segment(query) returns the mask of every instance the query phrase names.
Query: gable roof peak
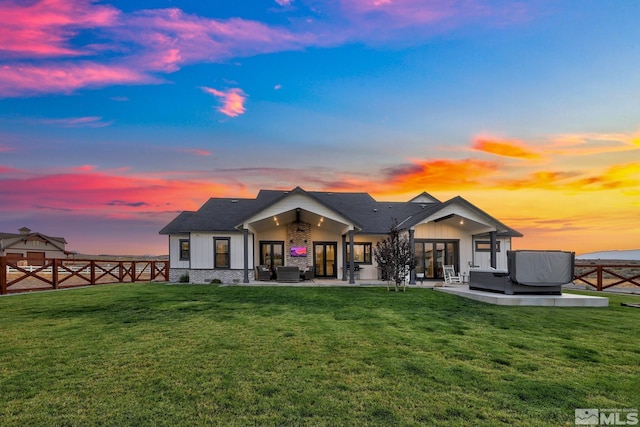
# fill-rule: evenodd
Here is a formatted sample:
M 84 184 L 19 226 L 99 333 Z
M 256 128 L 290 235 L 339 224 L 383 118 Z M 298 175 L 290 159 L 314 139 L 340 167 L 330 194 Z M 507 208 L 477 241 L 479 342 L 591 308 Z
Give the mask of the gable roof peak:
M 423 203 L 421 204 L 430 203 L 441 203 L 440 200 L 426 192 L 423 191 L 423 192 L 418 195 L 410 200 L 409 201 L 409 202 L 414 203 Z

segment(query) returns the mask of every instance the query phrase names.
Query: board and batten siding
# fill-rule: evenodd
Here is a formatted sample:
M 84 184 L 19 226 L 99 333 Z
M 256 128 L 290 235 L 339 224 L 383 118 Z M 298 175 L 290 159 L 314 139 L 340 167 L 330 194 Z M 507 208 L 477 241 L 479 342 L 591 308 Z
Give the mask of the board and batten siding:
M 485 242 L 490 240 L 489 236 L 483 236 L 481 237 L 474 237 L 473 242 L 474 259 L 472 265 L 477 268 L 488 269 L 491 267 L 491 256 L 490 252 L 483 252 L 475 251 L 475 241 L 481 241 Z M 496 269 L 501 270 L 508 270 L 507 261 L 507 251 L 511 249 L 511 237 L 501 237 L 496 239 L 500 245 L 500 252 L 496 252 Z
M 438 223 L 430 222 L 415 227 L 414 240 L 455 240 L 459 242 L 459 266 L 456 266 L 456 271 L 459 269 L 461 273 L 468 273 L 473 257 L 473 245 L 472 238 L 461 229 L 444 223 Z
M 199 232 L 191 234 L 191 269 L 214 269 L 214 238 L 229 238 L 230 244 L 230 269 L 244 269 L 244 243 L 243 234 L 239 232 L 221 233 L 211 233 Z M 251 242 L 249 242 L 249 268 L 253 268 L 253 252 Z M 251 234 L 248 238 L 252 239 Z
M 169 238 L 170 267 L 170 269 L 188 269 L 190 265 L 190 260 L 180 260 L 180 240 L 189 240 L 189 234 L 178 234 L 176 235 L 170 235 Z

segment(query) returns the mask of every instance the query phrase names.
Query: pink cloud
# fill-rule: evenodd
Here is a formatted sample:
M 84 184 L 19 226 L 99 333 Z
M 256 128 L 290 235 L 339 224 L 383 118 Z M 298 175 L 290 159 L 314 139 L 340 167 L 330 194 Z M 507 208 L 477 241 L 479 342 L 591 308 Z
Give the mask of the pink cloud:
M 45 56 L 78 55 L 83 53 L 83 49 L 74 48 L 69 44 L 69 40 L 76 35 L 78 30 L 112 25 L 116 20 L 119 14 L 118 10 L 110 6 L 92 4 L 92 1 L 82 0 L 69 1 L 63 0 L 42 0 L 34 2 L 0 2 L 0 51 L 16 56 Z
M 388 40 L 398 30 L 420 27 L 420 37 L 447 28 L 460 26 L 471 19 L 493 21 L 501 16 L 518 17 L 517 6 L 489 6 L 480 0 L 453 3 L 441 0 L 341 0 L 324 4 L 322 15 L 315 9 L 315 0 L 300 0 L 300 9 L 312 14 L 315 19 L 292 19 L 290 27 L 269 25 L 261 22 L 237 18 L 215 19 L 186 13 L 177 8 L 149 9 L 125 13 L 112 6 L 98 4 L 91 0 L 41 0 L 24 4 L 16 0 L 0 2 L 0 55 L 20 62 L 8 62 L 0 68 L 0 97 L 27 96 L 48 93 L 70 93 L 82 88 L 124 84 L 147 84 L 161 82 L 158 73 L 172 73 L 189 64 L 227 61 L 231 59 L 290 50 L 300 50 L 310 46 L 331 46 L 347 42 Z M 224 108 L 223 114 L 237 115 L 243 112 L 241 93 L 235 93 L 236 106 L 242 110 Z M 82 44 L 83 39 L 76 37 L 81 32 L 96 36 L 91 42 Z M 44 57 L 51 58 L 54 62 L 41 63 L 29 61 Z M 292 0 L 276 0 L 281 6 L 291 6 Z M 77 55 L 83 55 L 83 61 L 73 62 Z
M 126 18 L 127 25 L 114 31 L 120 38 L 133 41 L 144 48 L 137 62 L 148 64 L 151 69 L 167 72 L 174 72 L 183 64 L 199 62 L 214 62 L 233 58 L 294 49 L 300 49 L 313 42 L 316 38 L 308 34 L 298 35 L 284 28 L 274 27 L 258 22 L 235 18 L 224 20 L 211 19 L 185 13 L 179 8 L 140 11 Z
M 194 154 L 198 156 L 211 156 L 213 153 L 210 151 L 202 149 L 181 148 L 176 150 L 178 151 L 190 154 Z
M 246 96 L 242 90 L 238 88 L 233 88 L 226 91 L 222 91 L 207 87 L 200 88 L 206 93 L 208 93 L 220 98 L 222 105 L 216 110 L 230 117 L 235 117 L 244 113 L 245 111 L 244 103 L 246 99 Z
M 110 125 L 114 122 L 106 122 L 102 120 L 102 117 L 96 116 L 87 116 L 85 117 L 51 119 L 52 118 L 35 120 L 40 123 L 57 126 L 74 128 L 79 127 L 89 127 L 96 128 L 105 127 Z
M 500 3 L 482 0 L 470 0 L 462 2 L 443 0 L 339 0 L 339 11 L 333 11 L 338 19 L 345 19 L 350 23 L 342 29 L 333 28 L 333 30 L 342 34 L 346 40 L 359 40 L 370 43 L 387 42 L 395 39 L 406 40 L 408 34 L 410 40 L 432 36 L 469 24 L 502 25 L 528 21 L 531 13 L 526 6 L 518 2 L 508 2 Z M 418 27 L 420 32 L 409 32 Z
M 24 178 L 17 178 L 16 175 L 25 175 L 24 171 L 6 169 L 5 173 L 12 173 L 13 177 L 0 178 L 0 196 L 3 201 L 3 212 L 29 212 L 41 209 L 81 212 L 91 215 L 105 215 L 121 213 L 133 214 L 150 210 L 158 212 L 196 208 L 211 195 L 233 195 L 238 193 L 238 187 L 209 181 L 181 179 L 170 179 L 148 176 L 143 177 L 126 175 L 112 172 L 99 172 L 89 164 L 60 173 L 30 174 Z M 65 188 L 61 193 L 60 188 Z
M 123 66 L 113 66 L 90 62 L 70 63 L 65 63 L 41 65 L 19 64 L 0 66 L 0 96 L 6 97 L 30 95 L 45 93 L 70 93 L 80 88 L 87 87 L 98 87 L 115 84 L 156 83 L 158 80 L 142 72 Z

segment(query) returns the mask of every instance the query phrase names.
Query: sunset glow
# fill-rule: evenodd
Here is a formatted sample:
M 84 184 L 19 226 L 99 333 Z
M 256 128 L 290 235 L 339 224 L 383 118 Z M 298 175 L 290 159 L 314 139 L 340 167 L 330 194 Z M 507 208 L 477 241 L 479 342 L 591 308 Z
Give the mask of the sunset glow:
M 167 254 L 167 241 L 157 232 L 180 211 L 197 209 L 210 197 L 255 197 L 260 188 L 368 192 L 379 200 L 408 200 L 425 191 L 443 201 L 459 195 L 526 236 L 513 241 L 517 248 L 572 250 L 581 253 L 603 250 L 640 249 L 640 92 L 636 33 L 640 4 L 633 2 L 562 4 L 544 1 L 338 0 L 272 0 L 265 2 L 203 2 L 55 0 L 0 1 L 0 232 L 15 232 L 21 227 L 68 239 L 68 249 L 86 253 Z

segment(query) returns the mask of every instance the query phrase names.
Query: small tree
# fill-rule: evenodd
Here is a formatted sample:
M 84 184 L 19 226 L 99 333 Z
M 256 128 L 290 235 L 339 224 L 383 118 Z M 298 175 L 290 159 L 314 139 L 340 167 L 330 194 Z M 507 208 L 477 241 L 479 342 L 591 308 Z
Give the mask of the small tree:
M 397 223 L 394 222 L 387 238 L 377 243 L 374 252 L 375 259 L 379 266 L 385 273 L 388 281 L 393 279 L 395 286 L 395 291 L 398 292 L 400 285 L 415 267 L 417 262 L 412 250 L 410 240 L 408 236 L 397 229 Z M 402 290 L 406 290 L 406 286 Z

